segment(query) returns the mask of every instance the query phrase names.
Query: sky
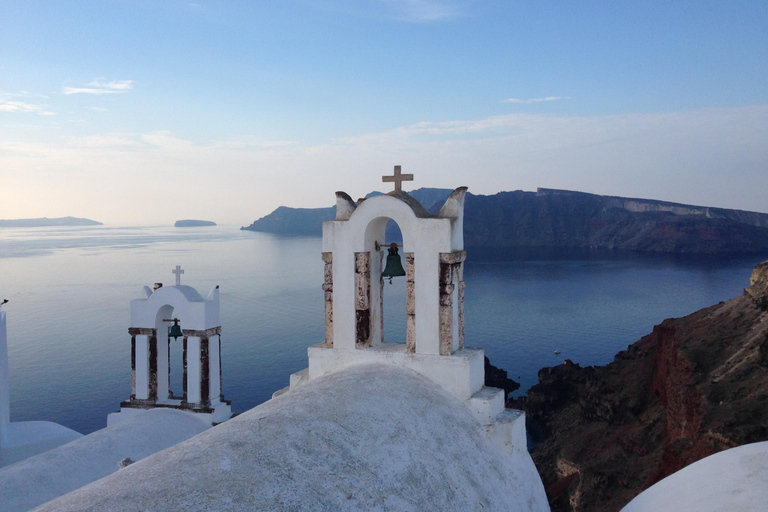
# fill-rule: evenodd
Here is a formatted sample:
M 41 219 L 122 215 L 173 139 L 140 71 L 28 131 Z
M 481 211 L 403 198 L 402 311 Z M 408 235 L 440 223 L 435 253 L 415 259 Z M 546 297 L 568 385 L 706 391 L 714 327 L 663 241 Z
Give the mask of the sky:
M 245 226 L 279 206 L 322 207 L 333 205 L 337 189 L 359 198 L 374 190 L 391 190 L 380 179 L 397 165 L 416 178 L 404 188 L 468 186 L 475 195 L 542 187 L 768 212 L 768 1 L 754 1 L 342 0 L 220 1 L 132 0 L 0 1 L 0 219 L 77 216 L 119 226 L 164 225 L 188 218 Z

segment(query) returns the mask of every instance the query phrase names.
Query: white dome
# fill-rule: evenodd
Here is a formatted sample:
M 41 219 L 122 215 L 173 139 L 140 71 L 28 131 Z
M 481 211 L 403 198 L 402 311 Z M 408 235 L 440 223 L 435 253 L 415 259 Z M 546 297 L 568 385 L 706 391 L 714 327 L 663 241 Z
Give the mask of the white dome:
M 487 439 L 486 432 L 460 401 L 430 380 L 410 370 L 391 365 L 373 364 L 355 366 L 315 379 L 187 441 L 146 458 L 107 477 L 42 506 L 39 510 L 375 510 L 481 510 L 534 511 L 549 510 L 540 477 L 526 451 L 515 455 L 500 450 Z
M 720 452 L 700 460 L 663 479 L 644 491 L 623 508 L 621 512 L 650 512 L 661 511 L 698 512 L 715 512 L 724 511 L 733 512 L 764 511 L 768 505 L 768 442 L 761 442 L 741 446 Z

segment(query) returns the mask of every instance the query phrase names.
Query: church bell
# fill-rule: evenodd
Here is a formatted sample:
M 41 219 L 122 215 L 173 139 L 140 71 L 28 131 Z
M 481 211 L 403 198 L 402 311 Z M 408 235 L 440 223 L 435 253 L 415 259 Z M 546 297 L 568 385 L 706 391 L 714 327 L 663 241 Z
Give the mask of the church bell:
M 174 340 L 178 339 L 178 338 L 183 336 L 182 330 L 181 329 L 179 325 L 179 320 L 177 319 L 173 319 L 174 325 L 169 327 L 168 336 L 170 338 L 174 338 Z
M 392 277 L 405 276 L 406 274 L 402 264 L 400 256 L 398 252 L 397 244 L 393 242 L 388 250 L 388 252 L 385 269 L 382 273 L 382 278 L 389 278 L 391 283 Z

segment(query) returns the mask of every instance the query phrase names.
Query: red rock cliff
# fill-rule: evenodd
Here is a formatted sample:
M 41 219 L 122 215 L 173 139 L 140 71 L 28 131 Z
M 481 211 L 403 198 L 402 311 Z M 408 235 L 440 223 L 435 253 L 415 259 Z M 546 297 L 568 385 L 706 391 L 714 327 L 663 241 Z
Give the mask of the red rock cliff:
M 614 362 L 603 367 L 582 368 L 572 362 L 539 371 L 539 382 L 517 406 L 525 408 L 528 414 L 530 433 L 545 439 L 531 452 L 547 488 L 553 511 L 617 511 L 645 488 L 696 460 L 730 447 L 768 439 L 768 261 L 755 267 L 750 286 L 740 297 L 702 310 L 683 318 L 666 320 L 649 334 L 616 356 Z

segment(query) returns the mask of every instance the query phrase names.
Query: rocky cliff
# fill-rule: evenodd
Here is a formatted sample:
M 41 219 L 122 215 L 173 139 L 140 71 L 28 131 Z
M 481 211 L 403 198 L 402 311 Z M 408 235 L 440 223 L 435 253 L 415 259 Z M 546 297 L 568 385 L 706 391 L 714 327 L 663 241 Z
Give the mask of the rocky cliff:
M 666 320 L 651 333 L 618 354 L 612 363 L 602 367 L 582 367 L 569 361 L 539 371 L 539 384 L 529 390 L 528 395 L 511 405 L 527 410 L 530 434 L 540 441 L 531 452 L 544 481 L 553 511 L 618 511 L 642 490 L 688 464 L 724 449 L 752 442 L 768 440 L 768 261 L 755 267 L 750 285 L 741 296 L 681 318 Z
M 465 246 L 476 248 L 515 248 L 519 247 L 574 248 L 601 248 L 653 252 L 702 254 L 768 254 L 768 214 L 696 206 L 642 199 L 634 199 L 549 189 L 540 189 L 536 192 L 503 192 L 489 196 L 467 194 L 465 209 Z M 321 236 L 322 222 L 335 218 L 335 207 L 310 209 L 280 207 L 273 212 L 242 229 L 292 235 Z M 431 189 L 423 188 L 409 193 L 432 213 L 436 212 L 451 191 L 446 189 Z
M 286 235 L 311 236 L 322 236 L 322 222 L 335 219 L 336 213 L 336 206 L 310 209 L 306 208 L 295 208 L 280 206 L 268 215 L 257 220 L 248 226 L 241 227 L 241 230 L 246 230 Z M 448 189 L 441 189 L 423 188 L 408 193 L 433 214 L 437 212 L 452 191 Z M 372 192 L 364 196 L 367 198 L 382 194 L 379 192 Z M 388 228 L 387 239 L 394 239 L 391 228 Z
M 468 196 L 465 211 L 465 244 L 474 247 L 569 247 L 617 249 L 652 252 L 706 254 L 763 253 L 768 252 L 768 214 L 702 207 L 642 199 L 633 199 L 559 190 L 539 189 L 536 193 L 519 191 L 513 192 L 502 192 L 492 196 Z

